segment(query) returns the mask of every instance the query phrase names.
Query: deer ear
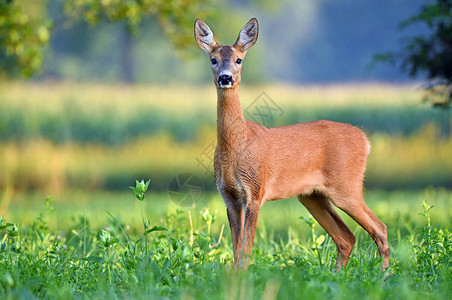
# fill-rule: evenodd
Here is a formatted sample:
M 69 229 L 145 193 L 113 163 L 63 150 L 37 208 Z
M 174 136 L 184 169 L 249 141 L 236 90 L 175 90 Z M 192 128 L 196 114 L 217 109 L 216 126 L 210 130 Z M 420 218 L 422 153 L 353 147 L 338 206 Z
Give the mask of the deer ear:
M 218 46 L 218 44 L 211 30 L 204 21 L 200 19 L 196 19 L 194 26 L 194 32 L 196 41 L 200 47 L 201 48 L 207 53 L 209 54 L 214 48 Z
M 251 18 L 248 22 L 242 29 L 240 32 L 236 42 L 235 42 L 234 46 L 238 46 L 244 52 L 251 48 L 256 42 L 258 37 L 258 22 L 256 18 Z

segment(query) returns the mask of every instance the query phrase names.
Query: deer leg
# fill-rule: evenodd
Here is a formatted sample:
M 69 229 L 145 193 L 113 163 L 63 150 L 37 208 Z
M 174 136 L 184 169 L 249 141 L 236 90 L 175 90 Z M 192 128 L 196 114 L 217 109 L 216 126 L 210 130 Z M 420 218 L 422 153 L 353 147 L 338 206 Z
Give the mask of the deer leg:
M 234 259 L 234 269 L 248 269 L 249 260 L 256 231 L 258 218 L 259 208 L 260 207 L 259 203 L 249 203 L 245 208 L 239 205 L 231 205 L 227 207 L 227 213 L 231 231 L 231 236 L 233 245 Z
M 229 222 L 231 233 L 231 237 L 233 246 L 234 262 L 234 269 L 238 268 L 239 258 L 240 253 L 242 246 L 243 234 L 244 222 L 245 224 L 244 215 L 244 210 L 241 206 L 237 205 L 227 205 L 227 214 Z
M 338 253 L 336 263 L 337 270 L 340 271 L 341 267 L 346 266 L 355 242 L 355 237 L 334 209 L 330 201 L 326 196 L 319 194 L 314 194 L 307 196 L 298 196 L 299 201 L 306 207 L 311 214 L 332 238 L 336 245 Z
M 244 258 L 241 252 L 240 269 L 248 269 L 249 261 L 256 232 L 257 225 L 258 221 L 258 217 L 260 205 L 258 202 L 250 201 L 247 205 L 245 212 L 245 229 L 243 233 L 244 239 L 243 237 L 244 243 L 242 250 L 245 250 Z
M 357 201 L 335 201 L 333 198 L 332 200 L 336 206 L 348 214 L 352 218 L 361 226 L 366 230 L 375 242 L 378 248 L 379 254 L 383 259 L 383 263 L 382 268 L 383 272 L 389 265 L 389 260 L 390 250 L 388 245 L 387 234 L 387 228 L 385 224 L 373 213 L 363 201 L 362 197 L 359 197 Z

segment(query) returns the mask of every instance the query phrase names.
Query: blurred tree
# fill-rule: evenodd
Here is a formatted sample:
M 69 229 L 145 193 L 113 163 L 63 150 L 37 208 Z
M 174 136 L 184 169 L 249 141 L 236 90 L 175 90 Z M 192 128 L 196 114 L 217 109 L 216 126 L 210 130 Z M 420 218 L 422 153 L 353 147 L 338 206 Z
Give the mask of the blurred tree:
M 27 4 L 31 4 L 35 12 L 45 7 L 45 1 L 35 1 L 39 3 L 32 4 L 27 1 L 23 1 L 19 4 L 11 0 L 0 0 L 0 75 L 15 75 L 19 73 L 24 76 L 28 76 L 37 71 L 42 63 L 42 47 L 49 41 L 51 22 L 42 14 L 38 15 L 31 15 L 27 13 L 25 7 L 31 8 Z
M 123 72 L 125 81 L 133 81 L 133 39 L 132 35 L 138 33 L 140 25 L 145 18 L 156 17 L 161 29 L 177 49 L 183 49 L 193 43 L 193 20 L 197 17 L 205 18 L 210 12 L 209 1 L 195 0 L 167 0 L 163 1 L 147 0 L 64 0 L 63 9 L 64 14 L 69 22 L 64 26 L 57 26 L 53 28 L 64 28 L 71 22 L 81 19 L 94 26 L 102 21 L 115 22 L 124 22 L 126 26 L 123 37 L 124 44 L 121 57 Z M 42 62 L 42 51 L 51 36 L 52 21 L 43 14 L 38 18 L 31 18 L 36 12 L 27 13 L 26 9 L 16 1 L 10 0 L 0 0 L 0 65 L 3 75 L 16 75 L 20 70 L 22 74 L 28 76 L 38 71 Z M 45 7 L 46 0 L 32 1 Z
M 419 13 L 400 23 L 400 29 L 415 25 L 426 25 L 428 29 L 428 34 L 406 38 L 402 44 L 402 50 L 398 52 L 389 52 L 376 55 L 375 60 L 389 62 L 393 64 L 400 63 L 401 69 L 413 77 L 419 74 L 426 75 L 428 79 L 428 83 L 425 89 L 424 101 L 431 103 L 434 107 L 438 107 L 442 109 L 442 128 L 441 137 L 450 136 L 450 114 L 449 110 L 452 99 L 452 0 L 430 0 L 428 3 L 422 6 Z
M 166 35 L 177 49 L 184 49 L 193 42 L 193 22 L 198 17 L 205 18 L 209 11 L 209 1 L 195 0 L 168 0 L 164 1 L 146 0 L 83 0 L 77 1 L 65 0 L 64 11 L 66 15 L 75 20 L 81 16 L 88 24 L 95 25 L 103 20 L 107 20 L 111 22 L 126 22 L 126 27 L 122 35 L 121 60 L 121 70 L 122 80 L 126 82 L 133 82 L 134 67 L 133 60 L 134 39 L 132 35 L 136 34 L 143 19 L 152 16 L 156 17 L 161 28 Z

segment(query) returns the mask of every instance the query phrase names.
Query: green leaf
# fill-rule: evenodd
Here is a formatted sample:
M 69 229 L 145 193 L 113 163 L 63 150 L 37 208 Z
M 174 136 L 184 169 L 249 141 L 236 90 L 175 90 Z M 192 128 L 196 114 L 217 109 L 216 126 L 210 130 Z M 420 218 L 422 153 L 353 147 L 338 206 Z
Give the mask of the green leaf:
M 8 232 L 9 236 L 13 237 L 18 235 L 18 231 L 19 231 L 18 227 L 14 224 L 10 224 L 10 229 L 9 227 Z
M 2 230 L 8 227 L 11 227 L 16 225 L 12 223 L 6 223 L 5 225 L 1 226 L 0 225 L 0 230 Z
M 144 199 L 144 195 L 148 188 L 150 183 L 150 180 L 148 180 L 145 184 L 144 180 L 138 181 L 137 179 L 136 181 L 136 186 L 134 187 L 130 187 L 128 188 L 132 189 L 135 194 L 136 198 L 141 201 L 145 200 Z
M 322 245 L 325 240 L 325 236 L 324 235 L 320 235 L 318 238 L 317 236 L 316 243 L 318 246 Z
M 150 232 L 157 231 L 167 231 L 167 229 L 165 227 L 156 225 L 157 226 L 154 226 L 151 228 L 147 230 L 146 230 L 144 234 L 146 235 L 150 233 Z

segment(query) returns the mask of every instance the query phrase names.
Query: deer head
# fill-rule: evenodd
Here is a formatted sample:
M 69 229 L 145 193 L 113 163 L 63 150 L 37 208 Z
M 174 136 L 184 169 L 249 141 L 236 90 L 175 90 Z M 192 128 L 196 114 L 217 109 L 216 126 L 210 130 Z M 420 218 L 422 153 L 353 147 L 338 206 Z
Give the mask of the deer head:
M 195 38 L 198 44 L 209 56 L 214 77 L 214 81 L 217 88 L 226 89 L 236 87 L 239 85 L 241 78 L 241 72 L 242 62 L 245 56 L 247 50 L 251 48 L 256 43 L 258 35 L 258 23 L 256 18 L 251 18 L 240 32 L 236 41 L 232 46 L 226 45 L 220 45 L 216 40 L 211 30 L 203 20 L 199 19 L 195 20 L 194 28 Z

